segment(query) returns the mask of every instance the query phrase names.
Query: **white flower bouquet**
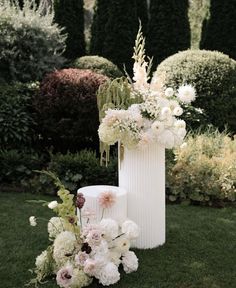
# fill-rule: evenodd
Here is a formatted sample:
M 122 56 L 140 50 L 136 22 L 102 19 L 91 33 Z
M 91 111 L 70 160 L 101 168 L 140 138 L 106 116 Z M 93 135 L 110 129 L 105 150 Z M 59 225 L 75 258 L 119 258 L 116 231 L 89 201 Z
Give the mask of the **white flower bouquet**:
M 138 269 L 138 260 L 134 252 L 129 251 L 131 241 L 139 236 L 139 228 L 132 220 L 126 220 L 120 227 L 114 219 L 99 219 L 94 223 L 91 222 L 95 215 L 90 211 L 83 211 L 83 207 L 86 200 L 82 193 L 79 193 L 74 202 L 74 195 L 67 190 L 53 173 L 44 171 L 44 173 L 53 178 L 55 183 L 59 189 L 57 193 L 60 199 L 60 203 L 53 201 L 49 203 L 44 203 L 58 215 L 50 219 L 48 223 L 48 232 L 51 243 L 46 250 L 36 257 L 35 269 L 30 270 L 36 274 L 36 278 L 32 279 L 27 285 L 37 287 L 49 276 L 55 276 L 58 287 L 71 288 L 79 288 L 88 286 L 95 277 L 103 286 L 108 286 L 114 284 L 120 280 L 120 276 L 119 269 L 122 264 L 125 273 L 130 273 Z M 112 207 L 116 200 L 115 193 L 108 191 L 103 191 L 97 200 L 103 210 Z M 31 226 L 36 226 L 38 219 L 34 215 L 29 218 Z
M 100 141 L 109 146 L 119 142 L 129 149 L 135 148 L 142 149 L 146 146 L 152 143 L 158 143 L 166 148 L 172 148 L 181 144 L 186 134 L 186 125 L 185 121 L 178 118 L 183 114 L 183 109 L 181 106 L 190 104 L 196 98 L 195 89 L 190 85 L 183 85 L 176 91 L 170 87 L 164 87 L 162 83 L 162 79 L 158 79 L 155 72 L 151 80 L 149 74 L 152 60 L 146 60 L 145 51 L 145 40 L 142 35 L 140 27 L 135 44 L 133 57 L 135 61 L 133 68 L 134 77 L 132 82 L 127 74 L 129 84 L 126 85 L 122 82 L 114 82 L 116 85 L 120 83 L 125 86 L 127 93 L 123 95 L 122 99 L 115 99 L 115 95 L 107 95 L 118 92 L 113 90 L 106 92 L 106 99 L 112 99 L 99 105 L 99 110 L 103 112 L 103 117 L 100 118 L 101 123 L 98 130 Z M 125 108 L 121 108 L 123 103 L 128 102 L 127 97 L 131 100 Z M 120 91 L 125 90 L 121 86 Z M 99 98 L 97 103 L 101 102 Z

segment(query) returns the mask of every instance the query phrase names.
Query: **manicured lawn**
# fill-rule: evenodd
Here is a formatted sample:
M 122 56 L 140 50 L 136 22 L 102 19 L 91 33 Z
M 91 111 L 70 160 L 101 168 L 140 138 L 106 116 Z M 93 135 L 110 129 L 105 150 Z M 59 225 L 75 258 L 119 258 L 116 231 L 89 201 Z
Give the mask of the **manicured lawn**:
M 136 251 L 140 262 L 139 272 L 123 276 L 119 284 L 112 286 L 119 288 L 236 288 L 236 208 L 219 209 L 177 205 L 167 206 L 167 241 L 164 246 L 156 249 Z M 37 196 L 28 194 L 0 193 L 0 271 L 0 287 L 9 288 L 23 288 L 25 282 L 29 280 L 31 276 L 27 270 L 33 267 L 35 258 L 48 244 L 46 228 L 46 222 L 34 227 L 29 226 L 27 217 L 34 215 L 47 218 L 52 215 L 48 209 L 36 204 L 29 204 L 24 201 L 28 199 L 45 199 L 50 201 L 53 197 Z M 52 281 L 41 287 L 51 288 L 57 287 Z M 101 287 L 96 282 L 90 288 Z

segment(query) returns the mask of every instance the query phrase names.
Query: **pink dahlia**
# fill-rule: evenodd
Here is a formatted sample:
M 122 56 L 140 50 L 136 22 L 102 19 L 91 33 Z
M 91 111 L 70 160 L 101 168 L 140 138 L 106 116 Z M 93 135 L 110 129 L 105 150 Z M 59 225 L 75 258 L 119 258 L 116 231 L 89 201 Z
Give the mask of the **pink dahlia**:
M 105 192 L 101 192 L 98 198 L 99 204 L 103 209 L 110 208 L 115 204 L 116 200 L 116 194 L 112 191 L 103 191 Z

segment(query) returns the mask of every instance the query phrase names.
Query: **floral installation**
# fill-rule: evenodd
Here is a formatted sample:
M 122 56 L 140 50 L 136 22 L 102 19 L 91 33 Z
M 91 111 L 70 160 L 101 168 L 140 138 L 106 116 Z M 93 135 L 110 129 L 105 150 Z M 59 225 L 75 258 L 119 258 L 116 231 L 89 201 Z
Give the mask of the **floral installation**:
M 38 201 L 56 213 L 56 216 L 50 219 L 47 224 L 49 239 L 51 243 L 40 255 L 36 257 L 35 268 L 31 272 L 37 275 L 27 285 L 36 287 L 40 284 L 43 284 L 48 277 L 52 276 L 56 277 L 56 282 L 59 287 L 70 288 L 79 288 L 89 286 L 95 277 L 101 285 L 108 286 L 117 283 L 120 279 L 120 274 L 119 270 L 122 265 L 125 273 L 130 273 L 138 269 L 138 259 L 133 251 L 129 251 L 132 240 L 139 236 L 139 227 L 132 220 L 127 220 L 120 225 L 114 220 L 110 218 L 103 218 L 98 221 L 91 223 L 90 219 L 94 219 L 94 213 L 90 210 L 83 211 L 84 204 L 86 199 L 82 193 L 78 193 L 77 197 L 70 193 L 52 172 L 43 171 L 43 173 L 51 177 L 59 189 L 57 193 L 61 202 L 53 201 L 49 203 L 42 201 Z M 98 198 L 98 202 L 102 209 L 112 208 L 116 201 L 116 197 L 112 191 L 103 191 Z M 29 220 L 31 226 L 36 226 L 40 219 L 30 215 Z
M 186 125 L 185 121 L 179 118 L 183 112 L 182 106 L 189 105 L 196 97 L 195 89 L 190 85 L 182 85 L 176 91 L 170 87 L 164 87 L 162 83 L 162 79 L 158 79 L 155 72 L 151 80 L 149 76 L 152 62 L 151 59 L 146 60 L 145 51 L 145 38 L 143 37 L 140 25 L 135 44 L 133 58 L 134 58 L 133 75 L 133 82 L 127 74 L 129 88 L 124 81 L 117 82 L 113 82 L 114 85 L 122 84 L 128 92 L 125 98 L 135 99 L 129 103 L 127 99 L 121 99 L 115 100 L 114 95 L 110 96 L 107 91 L 104 99 L 113 99 L 101 104 L 101 100 L 98 99 L 100 114 L 100 125 L 98 131 L 101 142 L 109 146 L 119 142 L 129 149 L 137 148 L 143 149 L 152 143 L 158 143 L 166 148 L 172 148 L 181 145 L 186 134 Z M 126 102 L 128 103 L 127 107 L 121 108 L 120 103 Z M 110 95 L 115 91 L 111 89 Z M 124 90 L 122 86 L 119 90 Z M 119 92 L 116 85 L 116 90 Z

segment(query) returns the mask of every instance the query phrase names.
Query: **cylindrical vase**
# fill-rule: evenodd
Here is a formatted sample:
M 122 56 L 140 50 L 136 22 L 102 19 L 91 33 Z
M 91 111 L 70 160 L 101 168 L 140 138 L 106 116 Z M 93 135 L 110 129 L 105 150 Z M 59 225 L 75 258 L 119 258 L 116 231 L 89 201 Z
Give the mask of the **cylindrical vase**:
M 86 200 L 83 209 L 83 211 L 90 210 L 95 214 L 94 220 L 90 221 L 90 223 L 95 223 L 101 220 L 102 216 L 104 218 L 111 218 L 115 220 L 120 224 L 122 224 L 127 218 L 127 194 L 125 189 L 116 186 L 102 185 L 96 185 L 92 186 L 88 186 L 81 188 L 77 190 L 77 193 L 83 193 L 84 196 Z M 99 204 L 99 196 L 102 192 L 106 192 L 107 191 L 112 191 L 116 196 L 116 200 L 113 206 L 104 210 L 103 209 Z M 83 222 L 87 220 L 85 218 Z

